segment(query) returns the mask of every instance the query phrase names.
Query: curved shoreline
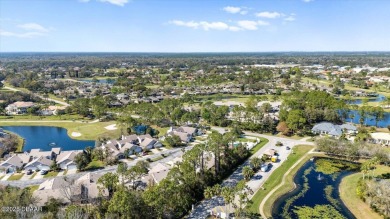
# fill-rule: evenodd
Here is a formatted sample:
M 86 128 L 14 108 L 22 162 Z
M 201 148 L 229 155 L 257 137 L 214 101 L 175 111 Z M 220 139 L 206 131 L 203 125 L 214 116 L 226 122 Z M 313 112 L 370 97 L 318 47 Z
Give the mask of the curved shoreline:
M 90 132 L 90 136 L 77 129 L 80 127 L 81 129 L 83 126 L 92 125 L 98 122 L 94 121 L 86 122 L 81 121 L 63 120 L 42 120 L 44 121 L 34 120 L 31 121 L 27 120 L 17 120 L 15 121 L 0 121 L 0 127 L 3 126 L 38 126 L 55 127 L 62 128 L 66 129 L 68 137 L 74 140 L 84 140 L 95 141 L 98 136 L 103 135 L 98 133 Z M 77 132 L 81 134 L 80 136 L 72 136 L 72 132 Z M 114 131 L 112 130 L 103 130 L 107 133 Z M 106 124 L 105 125 L 100 128 L 105 128 Z
M 341 200 L 344 204 L 351 212 L 357 219 L 363 219 L 367 218 L 374 219 L 383 219 L 383 217 L 379 215 L 379 214 L 375 212 L 364 202 L 357 197 L 356 192 L 357 191 L 349 191 L 352 190 L 347 188 L 350 186 L 354 188 L 355 188 L 355 180 L 359 180 L 361 173 L 357 172 L 358 173 L 353 173 L 344 177 L 343 178 L 340 183 L 339 186 L 338 191 L 339 189 L 339 195 Z
M 18 141 L 18 145 L 15 151 L 13 151 L 11 152 L 20 153 L 18 152 L 22 153 L 23 151 L 23 150 L 25 143 L 25 139 L 18 134 L 14 132 L 8 130 L 4 130 L 4 132 L 12 134 L 16 136 Z M 23 142 L 20 142 L 21 141 Z
M 269 201 L 273 201 L 270 209 L 271 213 L 270 215 L 272 216 L 276 201 L 282 196 L 294 191 L 297 187 L 297 185 L 294 180 L 300 169 L 308 162 L 311 157 L 322 158 L 329 158 L 328 156 L 321 154 L 316 154 L 318 155 L 311 154 L 311 156 L 308 152 L 306 159 L 300 161 L 299 165 L 295 166 L 296 167 L 291 169 L 293 173 L 292 178 L 287 178 L 288 177 L 286 174 L 286 180 L 282 182 L 276 187 L 273 189 L 276 190 L 269 193 L 273 193 L 281 187 L 283 186 L 288 187 L 292 186 L 293 188 L 276 196 L 272 196 L 267 200 L 265 202 Z M 341 186 L 344 181 L 345 178 L 355 174 L 360 174 L 357 172 L 350 172 L 352 173 L 348 173 L 338 180 L 339 182 L 337 186 L 338 194 L 339 192 L 338 196 L 340 200 L 344 206 L 345 209 L 349 211 L 349 215 L 350 214 L 359 219 L 356 215 L 354 211 L 356 206 L 351 205 L 347 205 L 345 201 L 340 197 L 342 197 L 341 192 Z M 381 217 L 377 218 L 373 217 L 368 217 L 369 218 L 376 219 L 380 219 Z M 367 217 L 361 217 L 361 219 L 366 219 Z M 264 216 L 264 218 L 268 218 L 265 215 Z M 266 212 L 264 213 L 268 213 L 270 212 Z M 284 177 L 283 180 L 285 179 Z
M 314 152 L 315 148 L 313 148 L 302 157 L 289 168 L 285 173 L 282 179 L 282 182 L 271 190 L 264 198 L 260 204 L 259 207 L 259 211 L 260 215 L 264 218 L 268 218 L 266 215 L 265 211 L 264 213 L 264 206 L 268 200 L 272 197 L 274 199 L 273 194 L 278 190 L 286 183 L 286 179 L 289 175 L 299 164 L 301 166 L 307 161 L 303 162 L 305 159 L 309 159 L 310 155 Z M 269 209 L 271 212 L 267 212 L 267 213 L 271 213 L 270 215 L 272 215 L 272 209 Z

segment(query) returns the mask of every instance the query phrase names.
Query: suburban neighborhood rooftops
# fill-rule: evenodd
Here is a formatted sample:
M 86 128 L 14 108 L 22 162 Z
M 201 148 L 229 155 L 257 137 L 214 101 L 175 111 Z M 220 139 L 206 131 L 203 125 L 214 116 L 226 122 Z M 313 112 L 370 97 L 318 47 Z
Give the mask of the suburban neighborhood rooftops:
M 5 161 L 3 163 L 2 162 L 0 166 L 4 166 L 3 167 L 11 165 L 19 168 L 23 166 L 23 162 L 21 158 L 15 155 L 9 158 Z
M 34 106 L 34 103 L 32 102 L 16 101 L 18 102 L 15 102 L 9 105 L 14 106 L 19 108 L 24 107 L 30 107 Z
M 336 125 L 329 122 L 323 122 L 315 125 L 312 129 L 313 132 L 322 134 L 323 133 L 328 134 L 334 136 L 341 136 L 343 132 L 343 130 L 352 131 L 354 132 L 357 131 L 357 127 L 351 124 Z
M 38 190 L 48 190 L 59 189 L 70 185 L 71 184 L 67 181 L 65 181 L 63 177 L 56 177 L 45 181 L 39 186 Z
M 372 133 L 370 134 L 373 139 L 378 139 L 390 141 L 390 135 L 389 133 L 379 132 L 374 132 L 376 133 Z

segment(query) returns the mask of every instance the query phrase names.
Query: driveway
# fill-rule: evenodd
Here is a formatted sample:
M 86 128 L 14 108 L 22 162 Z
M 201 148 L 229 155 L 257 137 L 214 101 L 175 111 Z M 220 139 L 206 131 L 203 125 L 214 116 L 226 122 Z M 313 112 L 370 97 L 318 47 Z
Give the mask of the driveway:
M 67 171 L 66 175 L 75 174 L 77 173 L 77 169 L 71 169 Z
M 7 181 L 9 177 L 13 175 L 14 174 L 5 174 L 5 176 L 0 180 L 3 181 Z
M 150 166 L 152 167 L 158 163 L 161 162 L 168 162 L 178 156 L 182 153 L 182 148 L 175 148 L 173 149 L 169 149 L 159 153 L 159 154 L 148 155 L 137 159 L 133 161 L 127 162 L 128 166 L 134 166 L 137 162 L 141 160 L 145 160 L 148 158 L 152 158 L 161 156 L 162 152 L 163 153 L 168 156 L 158 161 L 151 163 Z M 38 185 L 50 178 L 43 178 L 43 176 L 38 173 L 37 173 L 35 177 L 32 179 L 23 181 L 19 180 L 15 181 L 5 181 L 7 180 L 9 176 L 5 176 L 0 182 L 1 185 L 9 185 L 23 188 L 26 187 L 34 185 Z M 67 178 L 71 180 L 75 180 L 88 173 L 89 172 L 77 172 L 69 171 L 66 175 Z M 117 166 L 118 165 L 113 165 L 115 166 L 110 166 L 103 168 L 105 169 L 100 169 L 92 171 L 91 172 L 107 173 L 108 172 L 116 172 Z M 188 150 L 192 148 L 193 147 L 189 146 L 184 149 Z M 60 177 L 66 177 L 64 176 L 57 176 Z
M 44 175 L 41 175 L 40 172 L 37 172 L 37 173 L 34 177 L 33 179 L 35 180 L 36 179 L 43 179 Z
M 25 174 L 21 177 L 20 181 L 21 180 L 22 181 L 29 180 L 30 180 L 30 179 L 32 176 L 32 174 L 29 175 Z
M 254 157 L 261 157 L 263 153 L 270 149 L 274 149 L 278 152 L 279 156 L 278 162 L 274 163 L 271 169 L 267 172 L 260 172 L 256 173 L 255 177 L 252 177 L 246 184 L 254 193 L 249 197 L 252 198 L 254 194 L 258 191 L 273 172 L 276 169 L 284 162 L 292 150 L 294 146 L 302 144 L 310 145 L 314 145 L 314 142 L 309 142 L 298 140 L 284 138 L 264 135 L 256 133 L 250 132 L 245 132 L 244 131 L 245 135 L 249 135 L 257 137 L 262 137 L 266 138 L 270 141 L 265 145 L 240 166 L 227 179 L 222 182 L 221 186 L 227 186 L 232 187 L 236 185 L 240 180 L 244 179 L 242 172 L 242 168 L 249 165 L 249 160 Z M 220 206 L 224 206 L 225 204 L 222 197 L 213 197 L 213 198 L 206 200 L 201 201 L 194 209 L 187 218 L 196 219 L 205 218 L 209 215 L 209 211 L 215 207 Z M 278 141 L 282 142 L 284 146 L 280 147 L 274 145 Z M 289 146 L 291 150 L 287 150 L 285 146 Z M 218 128 L 221 132 L 220 128 Z

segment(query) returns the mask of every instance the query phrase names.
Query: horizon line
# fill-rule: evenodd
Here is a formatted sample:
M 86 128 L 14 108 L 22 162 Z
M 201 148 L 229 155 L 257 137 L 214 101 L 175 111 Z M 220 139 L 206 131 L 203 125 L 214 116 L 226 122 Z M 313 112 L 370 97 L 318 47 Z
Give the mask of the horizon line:
M 341 52 L 356 53 L 367 53 L 378 52 L 383 53 L 390 52 L 390 50 L 359 50 L 355 51 L 349 50 L 322 50 L 314 51 L 316 50 L 310 51 L 288 50 L 284 51 L 202 51 L 180 52 L 174 52 L 170 51 L 162 52 L 157 52 L 135 51 L 0 51 L 0 55 L 2 53 L 164 53 L 179 54 L 200 53 L 314 53 L 318 52 L 323 53 L 330 53 L 334 52 L 337 53 Z

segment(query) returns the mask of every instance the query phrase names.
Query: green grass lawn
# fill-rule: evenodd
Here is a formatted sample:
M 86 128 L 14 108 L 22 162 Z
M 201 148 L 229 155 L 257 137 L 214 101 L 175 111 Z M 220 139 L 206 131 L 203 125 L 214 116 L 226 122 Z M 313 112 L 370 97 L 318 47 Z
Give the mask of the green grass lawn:
M 109 125 L 115 124 L 115 122 L 105 122 L 87 123 L 67 121 L 52 121 L 40 122 L 39 120 L 31 121 L 20 122 L 16 121 L 12 121 L 2 122 L 0 119 L 0 126 L 48 126 L 61 127 L 67 129 L 67 132 L 70 138 L 81 140 L 96 140 L 100 136 L 111 138 L 118 138 L 120 135 L 120 129 L 112 130 L 108 130 L 104 128 Z M 78 137 L 71 137 L 72 132 L 78 132 L 82 135 Z
M 44 178 L 54 177 L 58 175 L 58 172 L 50 171 L 45 175 L 44 175 L 43 179 Z
M 169 129 L 169 127 L 159 127 L 155 125 L 150 126 L 154 129 L 158 130 L 159 132 L 158 136 L 160 137 L 165 135 Z
M 289 155 L 287 160 L 279 167 L 277 168 L 263 185 L 263 189 L 258 190 L 256 194 L 253 196 L 252 201 L 253 202 L 248 208 L 251 212 L 258 213 L 259 213 L 259 206 L 261 202 L 264 198 L 271 190 L 282 182 L 282 179 L 284 175 L 288 170 L 291 166 L 292 166 L 303 156 L 309 151 L 313 148 L 313 146 L 301 145 L 294 147 L 293 152 Z M 266 215 L 269 216 L 271 211 L 272 203 L 270 203 L 264 207 Z M 268 201 L 266 204 L 269 203 Z
M 33 179 L 37 174 L 37 172 L 34 172 L 30 177 L 29 179 Z
M 64 175 L 66 175 L 68 171 L 69 170 L 64 170 L 63 176 Z
M 372 210 L 368 204 L 364 202 L 357 196 L 356 189 L 358 181 L 362 177 L 362 173 L 355 173 L 350 175 L 343 178 L 339 188 L 340 193 L 340 197 L 344 203 L 357 219 L 364 219 L 368 218 L 373 219 L 381 219 L 384 218 Z M 375 175 L 379 175 L 383 173 L 390 173 L 390 167 L 385 166 L 381 165 L 378 165 L 375 171 Z
M 163 156 L 159 156 L 150 160 L 152 161 L 150 162 L 154 162 L 160 160 L 164 158 Z
M 242 142 L 254 142 L 257 140 L 253 139 L 243 138 L 238 138 L 237 141 Z
M 4 176 L 6 175 L 2 175 L 1 177 L 0 175 L 0 181 Z
M 24 174 L 25 173 L 16 173 L 14 174 L 8 178 L 8 181 L 20 180 Z
M 256 145 L 250 150 L 250 154 L 252 155 L 254 154 L 266 144 L 270 141 L 269 140 L 265 138 L 259 137 L 258 138 L 260 139 L 260 143 L 259 143 Z
M 28 187 L 32 190 L 30 191 L 33 192 L 39 188 L 39 185 L 33 185 L 35 186 L 30 186 Z
M 97 169 L 104 168 L 104 164 L 103 162 L 98 160 L 93 160 L 95 161 L 90 162 L 86 168 L 84 169 L 87 170 L 92 170 Z

